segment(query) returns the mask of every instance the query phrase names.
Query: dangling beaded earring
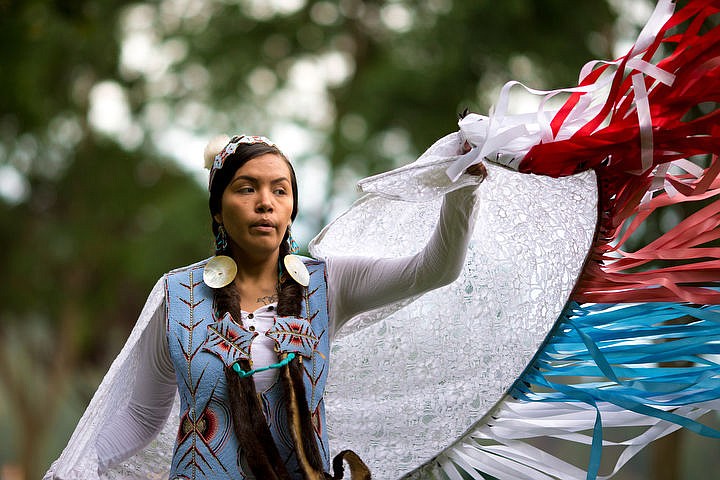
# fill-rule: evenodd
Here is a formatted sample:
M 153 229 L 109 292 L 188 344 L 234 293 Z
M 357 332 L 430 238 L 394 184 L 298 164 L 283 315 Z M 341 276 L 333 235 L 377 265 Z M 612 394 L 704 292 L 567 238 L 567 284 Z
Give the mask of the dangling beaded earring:
M 293 236 L 292 237 L 291 227 L 288 227 L 288 235 L 289 251 L 291 254 L 295 254 L 299 252 L 300 248 L 298 244 L 295 240 Z
M 288 273 L 296 282 L 305 287 L 309 286 L 309 273 L 306 266 L 299 256 L 295 255 L 300 249 L 298 244 L 292 236 L 290 225 L 287 232 L 288 234 L 289 251 L 290 253 L 283 258 L 283 263 Z
M 237 266 L 234 260 L 230 257 L 223 254 L 226 250 L 228 245 L 227 240 L 227 233 L 222 225 L 219 225 L 216 237 L 216 255 L 209 260 L 206 264 L 203 271 L 203 280 L 210 288 L 218 289 L 230 284 L 234 279 L 237 273 Z
M 227 239 L 227 233 L 223 225 L 218 225 L 218 232 L 216 236 L 215 242 L 216 246 L 216 255 L 224 253 L 228 246 Z

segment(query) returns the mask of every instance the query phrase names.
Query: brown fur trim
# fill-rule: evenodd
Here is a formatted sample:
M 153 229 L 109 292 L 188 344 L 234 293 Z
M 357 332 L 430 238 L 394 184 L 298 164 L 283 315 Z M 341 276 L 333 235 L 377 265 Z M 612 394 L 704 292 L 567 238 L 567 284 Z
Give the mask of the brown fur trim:
M 225 371 L 234 430 L 242 451 L 245 455 L 247 463 L 255 477 L 270 480 L 290 480 L 290 476 L 286 469 L 265 419 L 255 388 L 254 382 L 251 377 L 241 379 L 229 366 Z M 246 359 L 243 366 L 243 370 L 248 368 Z
M 325 475 L 322 461 L 316 441 L 305 394 L 302 368 L 297 357 L 284 367 L 281 374 L 285 390 L 288 394 L 287 406 L 289 427 L 294 443 L 299 465 L 305 480 L 325 480 Z
M 351 450 L 344 450 L 335 456 L 333 460 L 333 469 L 334 475 L 331 479 L 335 480 L 339 480 L 343 479 L 344 473 L 343 460 L 348 463 L 350 470 L 350 480 L 371 480 L 371 473 L 368 467 L 356 453 Z
M 299 465 L 305 480 L 323 480 L 327 477 L 324 472 L 323 463 L 317 444 L 305 393 L 304 382 L 304 374 L 300 356 L 281 369 L 280 376 L 288 401 L 286 406 L 288 425 L 293 441 Z M 301 314 L 301 303 L 303 299 L 304 288 L 288 275 L 283 274 L 279 290 L 277 311 L 279 315 L 288 316 L 297 316 Z M 281 260 L 288 252 L 288 243 L 284 241 L 279 252 Z

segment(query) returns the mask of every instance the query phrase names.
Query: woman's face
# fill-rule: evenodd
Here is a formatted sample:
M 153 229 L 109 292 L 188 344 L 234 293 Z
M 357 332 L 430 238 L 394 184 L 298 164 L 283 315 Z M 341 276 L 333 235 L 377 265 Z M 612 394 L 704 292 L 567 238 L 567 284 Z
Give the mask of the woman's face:
M 229 236 L 228 241 L 235 257 L 260 260 L 277 251 L 291 222 L 293 203 L 290 168 L 281 156 L 269 153 L 251 159 L 238 169 L 222 195 L 220 213 L 215 215 L 215 220 L 223 225 Z

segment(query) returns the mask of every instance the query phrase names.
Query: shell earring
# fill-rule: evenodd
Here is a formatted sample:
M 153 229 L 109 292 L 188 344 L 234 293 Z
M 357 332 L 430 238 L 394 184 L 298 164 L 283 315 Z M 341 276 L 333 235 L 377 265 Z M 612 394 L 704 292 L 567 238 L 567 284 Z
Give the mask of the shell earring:
M 226 251 L 228 245 L 227 240 L 227 233 L 222 225 L 219 225 L 216 240 L 216 255 L 211 258 L 206 264 L 203 270 L 203 280 L 205 284 L 214 289 L 218 289 L 229 285 L 234 279 L 237 273 L 237 266 L 234 260 L 230 257 L 222 254 Z

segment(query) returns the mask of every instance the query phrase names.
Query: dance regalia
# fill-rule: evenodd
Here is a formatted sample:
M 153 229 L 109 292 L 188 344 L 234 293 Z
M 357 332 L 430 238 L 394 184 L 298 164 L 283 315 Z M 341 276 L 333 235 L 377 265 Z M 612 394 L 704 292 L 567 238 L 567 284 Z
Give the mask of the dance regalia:
M 507 84 L 489 118 L 471 114 L 460 122 L 461 131 L 439 140 L 415 163 L 360 182 L 365 195 L 310 243 L 310 252 L 319 259 L 347 254 L 400 258 L 421 247 L 432 233 L 441 196 L 473 181 L 460 173 L 475 162 L 488 159 L 489 178 L 480 187 L 477 217 L 463 272 L 453 284 L 424 295 L 357 315 L 336 334 L 325 397 L 331 450 L 354 449 L 368 463 L 375 478 L 484 478 L 481 472 L 500 478 L 592 478 L 598 475 L 600 457 L 613 448 L 621 450 L 611 475 L 647 444 L 683 426 L 716 439 L 720 434 L 698 421 L 703 414 L 720 409 L 720 291 L 720 251 L 713 244 L 720 236 L 720 178 L 720 135 L 716 105 L 720 97 L 720 28 L 704 30 L 704 19 L 720 10 L 719 0 L 694 0 L 677 12 L 670 1 L 662 0 L 630 53 L 616 62 L 590 64 L 582 70 L 578 87 L 550 92 L 529 91 L 542 99 L 537 113 L 508 114 L 508 98 L 514 83 Z M 167 425 L 154 442 L 123 466 L 125 472 L 166 472 L 167 446 L 173 443 L 178 425 Z M 645 246 L 630 248 L 634 232 L 644 229 L 662 209 L 693 204 L 693 212 Z M 95 429 L 112 408 L 102 400 L 123 395 L 123 371 L 115 371 L 117 379 L 102 385 L 80 428 Z M 583 469 L 527 441 L 545 436 L 591 447 Z M 623 441 L 609 441 L 608 431 L 634 425 L 641 433 Z M 549 109 L 548 100 L 559 95 L 569 95 L 560 109 Z M 474 147 L 467 155 L 457 156 L 457 145 L 466 138 Z M 139 322 L 128 343 L 138 342 L 145 327 Z M 131 364 L 134 358 L 119 358 L 121 364 Z

